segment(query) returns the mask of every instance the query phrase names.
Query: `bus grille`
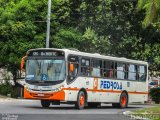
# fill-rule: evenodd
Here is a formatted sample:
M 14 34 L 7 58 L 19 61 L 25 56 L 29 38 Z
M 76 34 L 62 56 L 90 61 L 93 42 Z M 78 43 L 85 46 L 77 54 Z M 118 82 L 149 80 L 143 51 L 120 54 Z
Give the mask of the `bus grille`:
M 42 90 L 32 89 L 30 90 L 37 91 L 52 91 L 50 90 Z
M 38 98 L 48 98 L 52 96 L 53 96 L 53 94 L 43 93 L 30 93 L 31 96 Z

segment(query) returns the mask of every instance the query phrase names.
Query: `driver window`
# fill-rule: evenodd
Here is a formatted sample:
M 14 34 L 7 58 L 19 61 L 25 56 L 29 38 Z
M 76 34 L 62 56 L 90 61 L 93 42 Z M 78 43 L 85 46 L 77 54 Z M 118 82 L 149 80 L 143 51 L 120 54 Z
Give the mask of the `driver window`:
M 79 57 L 77 56 L 69 56 L 68 59 L 68 73 L 69 79 L 70 81 L 75 79 L 79 72 Z
M 69 76 L 73 76 L 73 77 L 77 76 L 78 72 L 78 66 L 80 66 L 76 63 L 70 62 L 69 65 L 69 69 L 72 69 L 70 67 L 72 63 L 73 71 L 69 70 Z

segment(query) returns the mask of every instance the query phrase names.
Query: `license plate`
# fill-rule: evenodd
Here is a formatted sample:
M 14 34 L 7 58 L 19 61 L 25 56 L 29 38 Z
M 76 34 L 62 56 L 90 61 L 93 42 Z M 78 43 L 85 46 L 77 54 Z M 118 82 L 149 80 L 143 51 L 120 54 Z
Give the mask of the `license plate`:
M 38 94 L 38 96 L 44 96 L 44 94 Z

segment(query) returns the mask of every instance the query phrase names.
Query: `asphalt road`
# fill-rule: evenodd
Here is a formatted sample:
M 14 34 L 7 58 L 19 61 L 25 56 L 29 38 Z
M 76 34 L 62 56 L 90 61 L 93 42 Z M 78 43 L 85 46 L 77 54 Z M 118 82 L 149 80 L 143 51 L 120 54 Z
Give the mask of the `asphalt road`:
M 129 107 L 125 109 L 122 109 L 112 108 L 111 104 L 102 104 L 102 106 L 98 108 L 87 108 L 83 110 L 78 110 L 74 108 L 74 105 L 69 105 L 61 104 L 60 106 L 58 105 L 53 105 L 49 107 L 51 108 L 42 108 L 40 102 L 41 101 L 33 100 L 11 100 L 9 101 L 0 101 L 0 111 L 1 115 L 0 116 L 0 120 L 2 119 L 3 120 L 130 120 L 130 118 L 126 116 L 123 115 L 123 112 L 126 111 L 130 111 L 138 109 L 150 107 L 149 105 L 129 105 Z

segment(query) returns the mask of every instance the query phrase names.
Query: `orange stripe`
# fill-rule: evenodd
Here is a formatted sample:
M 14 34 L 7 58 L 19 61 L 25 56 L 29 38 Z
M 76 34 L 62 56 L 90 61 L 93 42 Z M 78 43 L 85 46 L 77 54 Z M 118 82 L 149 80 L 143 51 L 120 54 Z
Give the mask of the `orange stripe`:
M 106 92 L 117 93 L 121 93 L 123 91 L 117 90 L 98 90 L 90 89 L 86 89 L 87 91 L 98 92 Z M 148 94 L 148 92 L 138 92 L 128 91 L 128 94 Z M 81 89 L 79 88 L 63 88 L 63 90 L 70 90 L 79 91 Z
M 63 88 L 63 90 L 72 90 L 79 91 L 81 89 L 77 88 Z
M 132 94 L 148 94 L 148 92 L 132 92 L 130 91 L 127 93 Z
M 99 90 L 87 89 L 87 91 L 98 92 L 110 92 L 117 93 L 121 93 L 123 91 L 113 90 Z

